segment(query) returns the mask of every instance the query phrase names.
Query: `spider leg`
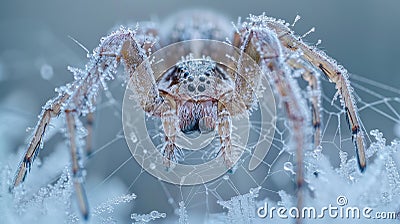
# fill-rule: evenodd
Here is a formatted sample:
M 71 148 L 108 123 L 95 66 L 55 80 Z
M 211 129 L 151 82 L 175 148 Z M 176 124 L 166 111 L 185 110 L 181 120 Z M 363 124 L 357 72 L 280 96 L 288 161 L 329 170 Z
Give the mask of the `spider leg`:
M 74 81 L 56 90 L 60 95 L 46 103 L 33 133 L 33 136 L 18 168 L 11 189 L 23 182 L 35 158 L 38 154 L 46 130 L 52 118 L 64 112 L 67 120 L 67 131 L 71 149 L 72 167 L 76 192 L 81 213 L 86 220 L 89 213 L 85 192 L 83 186 L 83 171 L 79 159 L 80 154 L 76 144 L 77 139 L 81 136 L 76 136 L 76 125 L 78 120 L 78 116 L 84 116 L 94 111 L 97 96 L 101 88 L 107 89 L 106 81 L 112 79 L 113 80 L 122 57 L 125 69 L 131 77 L 135 68 L 147 57 L 146 52 L 143 48 L 148 48 L 152 45 L 146 45 L 146 41 L 140 44 L 135 38 L 136 32 L 128 29 L 122 28 L 102 39 L 100 45 L 95 49 L 90 57 L 90 61 L 86 65 L 84 70 L 73 68 L 69 70 L 74 73 Z M 82 142 L 78 147 L 84 147 Z
M 219 103 L 218 106 L 218 118 L 217 127 L 221 145 L 217 154 L 223 157 L 226 167 L 232 167 L 234 163 L 235 163 L 237 158 L 235 158 L 232 148 L 231 136 L 232 130 L 232 121 L 230 116 L 230 112 L 226 109 L 224 105 Z
M 292 72 L 284 62 L 282 49 L 276 34 L 266 27 L 263 20 L 257 20 L 258 18 L 251 18 L 249 23 L 244 23 L 242 30 L 235 34 L 234 40 L 234 44 L 241 49 L 242 53 L 246 53 L 252 57 L 257 62 L 261 65 L 261 69 L 267 74 L 276 92 L 280 97 L 281 103 L 284 107 L 292 129 L 292 137 L 295 143 L 296 161 L 296 173 L 297 195 L 297 208 L 300 209 L 303 207 L 304 182 L 303 159 L 304 148 L 307 148 L 307 128 L 305 130 L 307 118 L 306 110 L 303 106 L 302 99 L 299 93 L 298 87 L 291 74 Z M 299 218 L 296 222 L 300 222 Z
M 179 128 L 179 119 L 176 112 L 176 109 L 171 107 L 168 103 L 164 103 L 162 106 L 162 112 L 163 110 L 161 117 L 163 129 L 165 136 L 165 143 L 163 147 L 163 154 L 164 160 L 163 162 L 166 168 L 170 167 L 170 163 L 172 159 L 172 161 L 177 161 L 177 154 L 179 155 L 181 153 L 179 148 L 175 145 L 175 140 L 178 133 L 180 129 Z
M 304 54 L 300 57 L 309 62 L 314 66 L 320 69 L 331 82 L 335 83 L 336 87 L 341 98 L 341 103 L 345 110 L 347 119 L 352 135 L 352 140 L 355 145 L 358 163 L 360 170 L 364 171 L 366 167 L 365 146 L 365 141 L 359 118 L 355 100 L 352 93 L 353 90 L 348 79 L 348 73 L 346 69 L 336 63 L 336 61 L 315 47 L 311 47 L 307 45 L 298 37 L 296 37 L 290 29 L 282 23 L 275 21 L 269 21 L 268 26 L 276 32 L 282 45 L 288 49 L 294 51 L 300 50 Z
M 40 116 L 40 119 L 34 130 L 33 136 L 25 153 L 21 162 L 20 163 L 13 181 L 13 187 L 15 187 L 25 180 L 28 171 L 30 171 L 31 166 L 33 163 L 40 150 L 44 135 L 49 124 L 52 118 L 59 115 L 61 111 L 61 106 L 69 97 L 68 93 L 58 97 L 53 100 L 48 101 L 45 107 Z
M 76 111 L 66 110 L 65 112 L 67 127 L 67 133 L 70 149 L 72 161 L 72 176 L 78 202 L 79 208 L 85 220 L 89 219 L 88 218 L 89 212 L 88 203 L 85 190 L 83 185 L 84 179 L 84 172 L 83 168 L 82 159 L 83 154 L 82 149 L 78 148 L 82 146 L 77 145 L 77 141 L 79 141 L 78 136 L 76 136 L 76 121 L 78 118 Z
M 301 75 L 304 80 L 308 83 L 309 91 L 308 90 L 309 95 L 309 99 L 311 106 L 311 120 L 313 129 L 314 137 L 313 135 L 314 148 L 320 147 L 321 143 L 321 120 L 320 101 L 321 95 L 318 76 L 320 75 L 310 66 L 303 63 L 295 58 L 288 58 L 286 61 L 292 68 L 297 69 L 301 69 L 302 71 Z
M 92 149 L 93 133 L 94 116 L 93 112 L 90 112 L 86 117 L 86 128 L 87 132 L 86 141 L 86 155 L 88 156 L 92 153 Z
M 129 80 L 128 84 L 135 94 L 139 103 L 145 112 L 160 116 L 161 112 L 157 108 L 161 102 L 161 98 L 159 95 L 154 75 L 147 55 L 148 50 L 152 46 L 149 44 L 142 45 L 146 48 L 144 49 L 137 44 L 135 40 L 128 40 L 123 43 L 121 51 L 121 55 L 125 62 L 125 71 L 129 76 Z
M 91 60 L 88 64 L 86 71 L 75 69 L 71 70 L 78 75 L 75 81 L 67 85 L 66 90 L 62 90 L 59 96 L 47 102 L 40 116 L 40 118 L 34 130 L 32 138 L 21 162 L 17 170 L 13 183 L 14 188 L 23 182 L 31 166 L 40 150 L 40 144 L 41 144 L 48 125 L 52 118 L 59 115 L 62 112 L 61 107 L 68 104 L 73 104 L 75 108 L 80 110 L 85 107 L 90 112 L 94 110 L 92 104 L 94 104 L 97 93 L 96 91 L 91 91 L 91 86 L 95 86 L 95 89 L 98 90 L 98 86 L 101 81 L 101 76 L 108 76 L 101 73 L 106 69 L 114 67 L 113 64 L 119 62 L 120 58 L 119 56 L 110 57 L 101 55 L 109 48 L 116 48 L 112 46 L 123 40 L 132 38 L 133 33 L 122 30 L 111 35 L 103 41 Z

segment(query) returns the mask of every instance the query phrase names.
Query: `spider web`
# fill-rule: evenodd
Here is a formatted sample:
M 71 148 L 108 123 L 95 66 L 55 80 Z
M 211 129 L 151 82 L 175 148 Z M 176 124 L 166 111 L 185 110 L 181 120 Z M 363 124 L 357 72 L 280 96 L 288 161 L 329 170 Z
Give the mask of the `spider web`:
M 162 181 L 150 175 L 142 168 L 136 162 L 128 152 L 127 148 L 124 144 L 121 128 L 115 128 L 114 138 L 109 139 L 97 146 L 93 158 L 89 161 L 88 172 L 98 171 L 100 164 L 107 164 L 108 169 L 103 171 L 97 181 L 93 180 L 92 174 L 88 176 L 88 192 L 93 192 L 116 180 L 124 182 L 125 193 L 134 193 L 139 196 L 135 199 L 135 205 L 130 208 L 130 212 L 135 214 L 149 214 L 153 210 L 166 213 L 166 221 L 174 223 L 178 220 L 182 223 L 200 223 L 210 220 L 225 222 L 231 221 L 240 222 L 240 218 L 246 217 L 254 219 L 254 208 L 256 201 L 267 200 L 278 203 L 283 201 L 285 196 L 293 199 L 296 190 L 294 156 L 290 149 L 290 128 L 283 110 L 278 105 L 278 111 L 276 119 L 275 133 L 272 145 L 266 157 L 259 167 L 252 171 L 247 170 L 251 153 L 245 151 L 232 173 L 228 173 L 217 179 L 206 183 L 192 186 L 180 186 Z M 352 85 L 355 89 L 360 114 L 368 146 L 377 140 L 369 132 L 374 129 L 387 130 L 384 136 L 390 141 L 399 136 L 398 130 L 400 105 L 399 94 L 394 88 L 358 75 L 351 75 Z M 338 101 L 333 101 L 334 86 L 322 77 L 322 106 L 321 111 L 323 120 L 322 139 L 322 153 L 328 157 L 329 161 L 334 168 L 338 169 L 343 159 L 354 157 L 354 148 L 343 109 Z M 120 117 L 120 112 L 117 94 L 113 93 L 114 98 L 110 98 L 111 94 L 105 93 L 110 97 L 105 97 L 97 113 L 98 117 L 109 116 L 104 114 L 110 114 L 117 121 Z M 251 135 L 257 136 L 259 129 L 254 121 L 251 127 Z M 104 131 L 101 124 L 97 124 L 96 132 Z M 101 154 L 111 154 L 113 157 L 97 158 Z M 248 148 L 254 147 L 257 141 L 249 142 Z M 107 129 L 108 137 L 113 135 Z M 203 156 L 202 161 L 210 158 Z M 299 79 L 300 86 L 305 85 Z M 116 157 L 122 151 L 124 155 Z M 314 153 L 321 153 L 316 149 Z M 244 208 L 251 209 L 245 212 Z M 121 88 L 116 83 L 116 88 Z M 306 95 L 306 90 L 301 94 Z M 186 156 L 191 156 L 189 152 Z
M 236 167 L 232 171 L 213 181 L 192 186 L 180 186 L 163 182 L 150 175 L 134 160 L 124 140 L 121 121 L 122 98 L 125 87 L 119 81 L 110 83 L 110 91 L 106 91 L 101 97 L 95 114 L 96 122 L 94 131 L 93 152 L 87 161 L 87 182 L 86 186 L 90 203 L 94 211 L 93 222 L 100 221 L 105 223 L 113 221 L 129 222 L 145 222 L 162 218 L 171 223 L 181 222 L 200 223 L 210 220 L 225 222 L 230 219 L 239 222 L 241 217 L 254 217 L 252 210 L 258 201 L 267 200 L 278 203 L 286 200 L 285 197 L 294 196 L 296 188 L 295 181 L 295 168 L 292 153 L 289 149 L 291 145 L 290 135 L 291 131 L 283 110 L 278 106 L 275 130 L 272 146 L 261 165 L 252 171 L 247 170 L 251 154 L 245 151 Z M 68 199 L 68 203 L 56 214 L 65 218 L 64 210 L 70 212 L 68 222 L 76 222 L 79 217 L 74 206 L 74 197 L 68 181 L 68 169 L 64 168 L 68 163 L 68 150 L 64 145 L 56 142 L 63 142 L 62 137 L 58 135 L 56 130 L 62 130 L 56 120 L 53 124 L 55 132 L 54 137 L 46 143 L 45 148 L 56 148 L 54 153 L 50 150 L 43 151 L 41 155 L 42 163 L 36 162 L 25 186 L 30 188 L 27 193 L 22 192 L 20 197 L 34 198 L 20 212 L 28 213 L 29 219 L 43 212 L 42 205 L 52 203 L 44 199 L 55 197 L 42 192 L 43 187 L 50 183 L 64 190 L 61 199 Z M 400 95 L 397 89 L 359 75 L 351 74 L 351 83 L 355 90 L 358 106 L 368 146 L 376 142 L 374 135 L 378 133 L 369 131 L 378 128 L 389 142 L 400 137 Z M 322 77 L 322 104 L 321 108 L 323 123 L 322 152 L 334 168 L 339 168 L 345 160 L 354 156 L 354 149 L 343 109 L 338 101 L 333 101 L 334 86 Z M 255 118 L 251 126 L 251 135 L 257 136 L 259 129 Z M 12 166 L 2 172 L 2 180 L 10 180 Z M 6 191 L 8 181 L 2 181 L 2 196 Z M 258 141 L 250 141 L 247 147 L 253 148 Z M 14 156 L 10 160 L 16 163 L 20 157 Z M 304 87 L 305 83 L 298 79 L 300 86 Z M 120 203 L 125 203 L 118 208 L 113 208 Z M 395 176 L 396 165 L 392 169 Z M 47 214 L 53 210 L 46 208 Z M 301 95 L 307 95 L 306 90 Z M 370 150 L 368 155 L 374 155 Z M 370 162 L 376 158 L 370 157 Z M 128 195 L 125 199 L 122 195 Z M 32 210 L 36 205 L 37 209 Z

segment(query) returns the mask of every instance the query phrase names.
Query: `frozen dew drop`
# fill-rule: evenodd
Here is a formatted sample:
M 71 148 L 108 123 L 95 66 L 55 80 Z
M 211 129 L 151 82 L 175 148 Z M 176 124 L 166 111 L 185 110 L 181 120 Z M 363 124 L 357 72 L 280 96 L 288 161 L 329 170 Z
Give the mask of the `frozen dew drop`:
M 179 209 L 176 209 L 175 212 L 178 216 L 179 214 L 179 224 L 187 224 L 188 222 L 188 216 L 186 208 L 184 201 L 180 201 L 179 204 Z
M 168 197 L 168 202 L 169 204 L 173 204 L 174 202 L 174 200 L 171 196 L 169 199 Z
M 33 127 L 27 127 L 25 131 L 27 132 L 31 132 L 33 129 Z
M 229 176 L 228 175 L 224 175 L 223 178 L 225 180 L 229 180 Z
M 314 149 L 313 153 L 314 151 L 314 158 L 317 158 L 321 156 L 322 152 L 322 146 L 318 146 Z
M 294 20 L 294 21 L 291 26 L 294 27 L 292 26 L 296 26 L 295 25 L 301 18 L 301 16 L 300 15 L 296 15 L 295 19 Z
M 303 38 L 304 38 L 310 34 L 314 32 L 315 32 L 315 27 L 312 27 L 310 30 L 300 37 Z
M 185 183 L 186 177 L 187 176 L 182 176 L 180 181 L 180 185 L 183 185 Z
M 249 193 L 252 195 L 253 195 L 258 194 L 260 189 L 261 189 L 261 186 L 254 188 L 250 188 L 250 189 Z M 255 196 L 257 197 L 258 195 Z
M 321 38 L 320 40 L 319 38 L 317 42 L 315 45 L 315 46 L 319 46 L 322 42 Z
M 136 213 L 132 213 L 134 214 L 131 214 L 131 219 L 136 219 L 138 215 Z
M 149 166 L 150 169 L 153 170 L 157 167 L 156 166 L 154 163 L 150 163 Z
M 340 151 L 339 154 L 340 159 L 342 164 L 346 163 L 348 155 L 348 153 L 343 151 Z
M 159 215 L 159 212 L 157 211 L 153 211 L 149 214 L 153 217 L 155 217 Z
M 48 64 L 43 64 L 40 69 L 40 73 L 42 78 L 46 80 L 50 80 L 53 76 L 54 72 L 53 74 L 53 67 Z
M 292 163 L 288 161 L 289 162 L 285 162 L 284 165 L 284 170 L 292 173 L 292 174 L 296 173 L 293 171 L 293 164 Z
M 136 143 L 137 141 L 137 137 L 134 132 L 131 132 L 130 134 L 130 138 L 133 143 Z
M 138 223 L 147 223 L 154 220 L 167 217 L 166 216 L 166 213 L 161 213 L 157 211 L 153 210 L 155 211 L 152 211 L 148 214 L 137 214 L 135 213 L 131 214 L 131 219 L 135 220 Z

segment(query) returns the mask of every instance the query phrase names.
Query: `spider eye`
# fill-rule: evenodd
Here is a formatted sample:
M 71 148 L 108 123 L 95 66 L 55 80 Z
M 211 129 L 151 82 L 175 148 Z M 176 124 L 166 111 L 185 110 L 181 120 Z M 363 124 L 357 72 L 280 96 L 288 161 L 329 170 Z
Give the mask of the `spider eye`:
M 204 82 L 206 79 L 202 74 L 199 78 L 200 83 L 201 82 Z
M 189 84 L 188 86 L 188 90 L 191 92 L 195 91 L 195 86 L 193 84 Z
M 200 84 L 197 88 L 199 92 L 201 92 L 205 91 L 205 85 L 204 84 Z
M 183 78 L 186 79 L 189 74 L 188 70 L 187 72 L 186 70 L 183 74 Z

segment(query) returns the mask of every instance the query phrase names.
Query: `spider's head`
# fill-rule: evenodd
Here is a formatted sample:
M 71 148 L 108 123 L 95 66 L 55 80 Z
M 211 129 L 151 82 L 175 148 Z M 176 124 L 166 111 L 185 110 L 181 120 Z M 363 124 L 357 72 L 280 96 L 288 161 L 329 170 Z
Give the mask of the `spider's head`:
M 216 125 L 217 116 L 217 112 L 218 102 L 212 99 L 203 99 L 205 100 L 195 101 L 191 100 L 184 102 L 179 108 L 178 114 L 179 118 L 179 125 L 182 132 L 190 137 L 194 138 L 202 134 L 206 134 L 214 130 Z
M 173 67 L 167 70 L 161 77 L 158 82 L 158 88 L 163 94 L 167 94 L 169 98 L 174 99 L 179 119 L 179 127 L 182 132 L 190 137 L 195 138 L 201 134 L 205 134 L 215 130 L 219 100 L 223 98 L 234 90 L 234 83 L 225 66 L 217 63 L 208 57 L 204 57 L 200 59 L 193 59 L 192 54 L 185 57 Z
M 199 96 L 210 96 L 210 97 L 214 95 L 212 86 L 216 85 L 215 84 L 215 69 L 216 65 L 212 60 L 207 59 L 203 60 L 187 60 L 180 62 L 177 66 L 177 74 L 179 82 L 179 90 L 180 94 L 185 94 L 192 97 L 196 98 Z

